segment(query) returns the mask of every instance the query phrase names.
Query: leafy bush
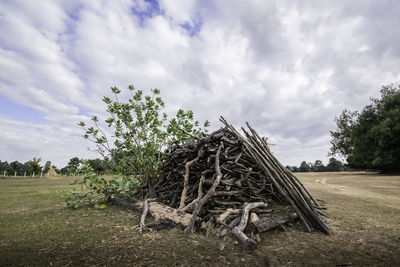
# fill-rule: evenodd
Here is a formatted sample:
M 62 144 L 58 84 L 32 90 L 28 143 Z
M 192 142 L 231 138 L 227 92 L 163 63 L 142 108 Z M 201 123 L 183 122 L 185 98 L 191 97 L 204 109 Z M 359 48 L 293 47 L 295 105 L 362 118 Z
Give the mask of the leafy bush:
M 84 205 L 95 205 L 95 207 L 104 208 L 105 204 L 99 205 L 99 202 L 117 197 L 131 198 L 140 182 L 134 178 L 129 178 L 125 177 L 119 178 L 114 177 L 108 180 L 102 177 L 97 176 L 93 169 L 87 161 L 81 159 L 81 164 L 77 171 L 84 174 L 81 179 L 77 179 L 70 185 L 80 185 L 80 191 L 75 187 L 69 192 L 59 191 L 68 207 L 73 208 L 77 208 Z
M 114 169 L 126 177 L 133 175 L 138 179 L 141 185 L 148 184 L 150 194 L 155 195 L 152 191 L 152 181 L 158 179 L 160 169 L 163 158 L 163 150 L 169 145 L 173 143 L 179 143 L 190 140 L 196 137 L 200 137 L 209 125 L 207 120 L 201 129 L 199 122 L 194 120 L 193 112 L 180 109 L 177 112 L 175 118 L 168 120 L 168 115 L 161 110 L 165 107 L 164 102 L 160 96 L 160 90 L 156 89 L 151 89 L 151 95 L 143 96 L 143 90 L 137 90 L 131 85 L 129 88 L 130 98 L 125 103 L 118 98 L 122 91 L 115 87 L 110 88 L 115 98 L 104 97 L 103 101 L 107 106 L 107 112 L 110 116 L 105 121 L 108 127 L 113 129 L 113 135 L 111 139 L 107 137 L 105 133 L 99 126 L 99 120 L 97 116 L 91 117 L 94 125 L 88 128 L 84 122 L 77 123 L 85 130 L 84 138 L 89 139 L 97 145 L 98 152 L 105 157 L 110 157 Z
M 99 118 L 95 114 L 92 118 L 93 126 L 88 126 L 83 122 L 78 123 L 85 131 L 84 138 L 89 140 L 96 144 L 97 150 L 104 158 L 108 158 L 107 162 L 111 164 L 110 168 L 122 175 L 122 179 L 115 179 L 107 180 L 97 177 L 90 166 L 84 163 L 79 171 L 85 173 L 83 179 L 74 184 L 79 184 L 88 188 L 88 193 L 73 191 L 69 196 L 67 204 L 72 207 L 89 199 L 91 195 L 95 194 L 107 197 L 123 196 L 127 197 L 132 196 L 137 187 L 147 185 L 150 197 L 156 197 L 152 185 L 154 181 L 158 179 L 164 156 L 165 149 L 172 144 L 177 144 L 200 137 L 207 132 L 208 120 L 200 126 L 199 122 L 195 119 L 192 111 L 178 110 L 174 118 L 168 120 L 167 114 L 161 110 L 166 107 L 158 89 L 152 89 L 150 95 L 143 96 L 143 90 L 136 90 L 131 84 L 129 88 L 130 98 L 125 102 L 121 100 L 121 90 L 115 87 L 110 88 L 115 98 L 104 97 L 102 101 L 106 104 L 109 117 L 104 121 L 108 128 L 112 129 L 112 137 L 107 137 L 105 131 L 100 126 Z

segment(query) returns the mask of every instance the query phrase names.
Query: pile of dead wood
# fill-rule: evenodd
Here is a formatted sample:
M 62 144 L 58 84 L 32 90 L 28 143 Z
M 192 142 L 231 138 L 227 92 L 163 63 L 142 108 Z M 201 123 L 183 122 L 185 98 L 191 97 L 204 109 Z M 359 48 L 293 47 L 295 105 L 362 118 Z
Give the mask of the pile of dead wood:
M 168 149 L 161 177 L 153 187 L 157 195 L 156 202 L 147 201 L 135 205 L 144 205 L 145 210 L 141 225 L 143 226 L 145 215 L 149 209 L 152 216 L 162 220 L 166 219 L 185 226 L 185 233 L 189 233 L 198 228 L 205 228 L 207 234 L 212 229 L 218 229 L 220 235 L 225 235 L 230 232 L 239 239 L 246 248 L 253 249 L 257 246 L 257 234 L 285 223 L 297 220 L 303 225 L 306 231 L 310 231 L 314 228 L 329 235 L 329 229 L 321 217 L 323 208 L 320 200 L 315 199 L 294 174 L 284 167 L 270 151 L 266 138 L 260 137 L 254 129 L 247 124 L 248 130 L 242 128 L 243 134 L 239 133 L 233 126 L 228 124 L 221 116 L 221 122 L 226 126 L 200 139 L 179 145 L 175 144 Z M 272 207 L 277 207 L 286 214 L 276 212 Z

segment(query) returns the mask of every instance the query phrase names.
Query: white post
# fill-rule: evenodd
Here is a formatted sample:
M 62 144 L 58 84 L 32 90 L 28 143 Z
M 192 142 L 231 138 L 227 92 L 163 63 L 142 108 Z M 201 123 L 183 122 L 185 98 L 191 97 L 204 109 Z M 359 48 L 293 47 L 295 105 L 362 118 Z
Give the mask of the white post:
M 43 178 L 43 172 L 42 170 L 40 178 Z
M 33 172 L 32 177 L 33 179 L 35 176 L 35 172 Z
M 3 176 L 5 179 L 6 175 L 6 171 L 4 171 Z
M 26 170 L 24 173 L 24 178 L 26 178 Z
M 15 171 L 14 177 L 16 177 L 17 172 Z

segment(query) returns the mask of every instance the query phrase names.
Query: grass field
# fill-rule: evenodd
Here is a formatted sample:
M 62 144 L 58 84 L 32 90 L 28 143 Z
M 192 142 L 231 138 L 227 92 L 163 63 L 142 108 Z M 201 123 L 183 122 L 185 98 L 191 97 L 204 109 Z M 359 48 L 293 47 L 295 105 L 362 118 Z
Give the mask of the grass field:
M 203 265 L 220 266 L 230 265 L 237 266 L 310 266 L 400 266 L 400 176 L 387 176 L 361 172 L 359 173 L 302 173 L 297 175 L 316 197 L 324 199 L 327 203 L 327 215 L 332 234 L 327 236 L 317 232 L 307 233 L 296 227 L 287 227 L 287 231 L 277 230 L 262 234 L 262 239 L 256 251 L 251 254 L 246 253 L 229 237 L 221 239 L 213 235 L 207 238 L 200 234 L 184 235 L 179 228 L 148 232 L 141 236 L 138 232 L 139 215 L 111 206 L 101 210 L 90 208 L 71 210 L 65 208 L 56 190 L 68 190 L 71 177 L 47 179 L 0 178 L 0 266 L 16 265 L 45 266 L 51 265 L 60 266 L 94 265 L 169 266 Z

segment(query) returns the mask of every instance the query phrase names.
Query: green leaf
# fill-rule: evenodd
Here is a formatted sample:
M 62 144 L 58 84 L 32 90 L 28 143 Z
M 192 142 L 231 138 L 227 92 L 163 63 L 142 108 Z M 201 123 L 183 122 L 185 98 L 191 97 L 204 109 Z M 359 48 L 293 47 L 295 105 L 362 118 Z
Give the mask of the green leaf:
M 118 94 L 122 92 L 116 87 L 111 87 L 111 89 L 114 94 Z
M 110 98 L 108 97 L 103 97 L 103 102 L 107 104 L 111 104 L 112 102 Z

